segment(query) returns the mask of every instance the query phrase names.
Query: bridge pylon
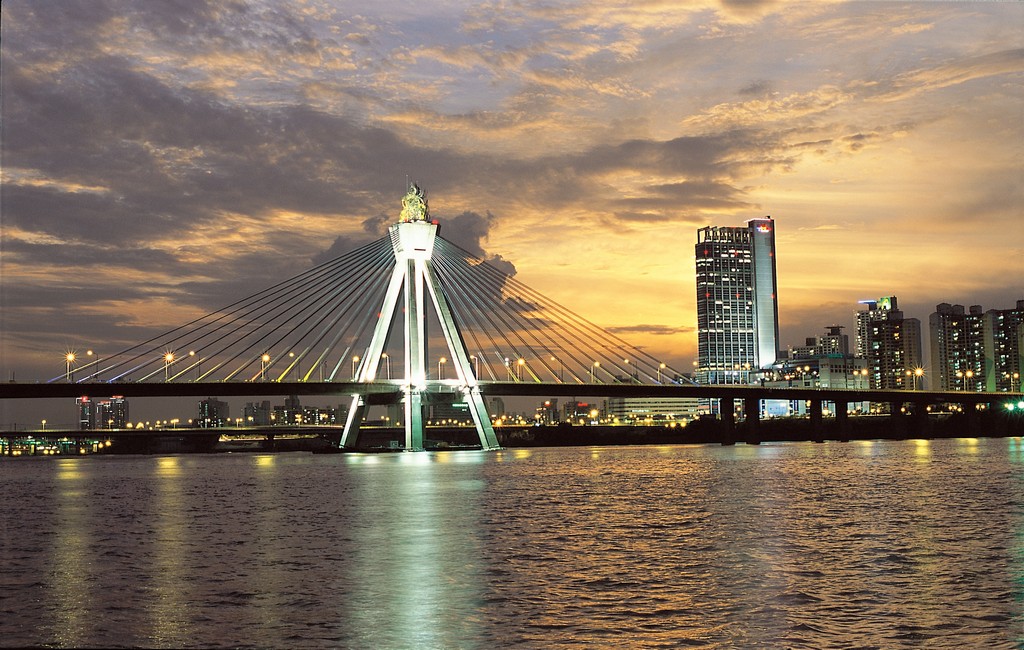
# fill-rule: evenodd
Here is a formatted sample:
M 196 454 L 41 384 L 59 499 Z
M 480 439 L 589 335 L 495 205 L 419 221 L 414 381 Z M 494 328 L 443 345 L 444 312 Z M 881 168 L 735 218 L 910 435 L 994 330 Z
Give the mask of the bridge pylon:
M 427 352 L 426 319 L 430 305 L 434 309 L 458 379 L 457 386 L 468 405 L 483 449 L 488 450 L 500 448 L 471 363 L 471 359 L 440 282 L 433 268 L 432 259 L 439 224 L 430 220 L 424 192 L 416 185 L 411 183 L 403 199 L 400 220 L 389 227 L 389 234 L 395 257 L 395 264 L 366 353 L 361 357 L 355 378 L 356 382 L 374 382 L 401 298 L 403 304 L 405 375 L 401 380 L 401 390 L 404 407 L 405 450 L 421 452 L 424 448 L 424 407 L 432 395 L 440 392 L 442 381 L 428 382 L 426 360 Z M 340 443 L 340 447 L 353 447 L 365 414 L 366 400 L 362 394 L 353 394 L 348 416 Z

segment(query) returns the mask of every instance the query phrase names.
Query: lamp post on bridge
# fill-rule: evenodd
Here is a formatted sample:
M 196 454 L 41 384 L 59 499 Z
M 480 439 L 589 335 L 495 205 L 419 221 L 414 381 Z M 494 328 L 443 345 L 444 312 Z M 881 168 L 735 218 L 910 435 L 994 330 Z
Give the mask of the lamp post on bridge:
M 1019 384 L 1020 377 L 1020 373 L 1016 372 L 1010 373 L 1011 372 L 1006 372 L 1002 374 L 1004 378 L 1009 380 L 1009 392 L 1014 392 L 1014 383 L 1016 382 L 1019 387 L 1020 383 Z
M 918 388 L 918 380 L 923 376 L 924 372 L 923 368 L 919 367 L 912 370 L 906 370 L 905 373 L 907 377 L 911 378 L 912 384 L 912 390 L 917 392 Z
M 175 359 L 175 355 L 171 350 L 165 353 L 163 358 L 164 362 L 165 378 L 165 382 L 169 382 L 169 369 L 171 365 Z
M 553 362 L 557 361 L 559 364 L 559 368 L 558 379 L 559 383 L 564 383 L 563 375 L 564 373 L 564 364 L 561 359 L 554 356 L 551 356 L 550 360 Z
M 100 360 L 99 356 L 91 349 L 86 350 L 86 354 L 90 359 L 86 366 L 95 364 L 96 368 L 92 372 L 94 379 L 98 380 L 98 376 Z M 94 362 L 92 358 L 95 354 L 96 358 Z
M 381 355 L 385 362 L 386 368 L 387 378 L 390 382 L 391 378 L 391 370 L 390 357 L 387 352 Z
M 73 365 L 76 359 L 76 354 L 72 351 L 68 351 L 65 356 L 66 366 L 66 376 L 68 383 L 73 383 Z
M 270 355 L 268 353 L 264 353 L 261 357 L 261 382 L 266 382 L 266 370 L 271 359 Z

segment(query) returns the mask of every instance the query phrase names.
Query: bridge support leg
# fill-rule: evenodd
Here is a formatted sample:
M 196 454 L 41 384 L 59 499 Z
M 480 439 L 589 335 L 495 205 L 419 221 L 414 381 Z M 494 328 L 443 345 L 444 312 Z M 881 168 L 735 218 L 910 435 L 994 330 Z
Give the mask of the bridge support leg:
M 744 427 L 745 439 L 748 444 L 759 444 L 758 432 L 760 417 L 760 408 L 761 400 L 758 398 L 744 398 Z
M 423 397 L 422 392 L 414 389 L 406 390 L 404 403 L 405 417 L 405 451 L 423 451 L 424 447 Z
M 719 417 L 722 424 L 722 428 L 723 444 L 732 444 L 735 440 L 735 413 L 734 400 L 731 398 L 719 398 Z
M 808 413 L 810 421 L 812 437 L 816 440 L 820 440 L 823 436 L 823 420 L 822 411 L 823 403 L 821 399 L 812 399 L 808 401 Z
M 465 399 L 468 404 L 480 441 L 483 450 L 488 450 L 499 449 L 500 447 L 486 408 L 482 395 L 479 388 L 475 387 L 465 389 Z
M 890 413 L 889 418 L 892 423 L 891 428 L 894 432 L 898 432 L 898 437 L 901 438 L 905 436 L 906 432 L 906 423 L 904 417 L 905 415 L 904 402 L 890 402 Z
M 844 440 L 848 438 L 848 432 L 850 424 L 848 411 L 849 407 L 849 403 L 844 401 L 835 401 L 836 417 L 836 423 L 837 435 L 840 440 Z
M 363 397 L 359 395 L 353 395 L 351 404 L 349 408 L 343 433 L 339 443 L 339 448 L 352 448 L 357 444 L 358 432 L 362 422 L 365 410 L 365 405 Z
M 915 401 L 912 404 L 913 433 L 918 435 L 927 436 L 929 433 L 928 404 L 922 401 Z

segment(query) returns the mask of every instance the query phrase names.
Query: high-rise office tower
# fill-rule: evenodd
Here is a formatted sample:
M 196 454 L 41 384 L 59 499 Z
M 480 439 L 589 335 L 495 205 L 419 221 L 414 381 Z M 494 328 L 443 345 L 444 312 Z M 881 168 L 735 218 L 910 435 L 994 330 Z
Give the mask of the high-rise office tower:
M 76 399 L 79 416 L 79 429 L 84 430 L 115 429 L 125 428 L 129 421 L 129 408 L 128 401 L 122 396 L 114 396 L 109 398 L 96 400 L 84 396 Z
M 770 217 L 748 221 L 746 227 L 705 227 L 697 231 L 697 243 L 695 248 L 698 334 L 698 357 L 697 382 L 704 384 L 747 384 L 760 369 L 770 367 L 778 356 L 778 317 L 775 248 L 775 223 Z
M 917 369 L 921 367 L 922 354 L 920 320 L 913 318 L 904 318 L 903 312 L 899 310 L 896 297 L 884 297 L 877 300 L 862 301 L 868 308 L 856 313 L 857 325 L 856 356 L 867 359 L 871 388 L 880 389 L 908 389 L 919 388 Z

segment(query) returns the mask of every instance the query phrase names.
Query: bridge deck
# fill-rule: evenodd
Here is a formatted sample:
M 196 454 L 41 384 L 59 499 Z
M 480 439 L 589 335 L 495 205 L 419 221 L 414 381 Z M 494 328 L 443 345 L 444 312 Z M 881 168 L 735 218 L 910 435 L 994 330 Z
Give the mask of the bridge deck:
M 971 404 L 999 403 L 1024 399 L 1023 393 L 990 393 L 955 391 L 859 390 L 855 389 L 785 388 L 731 385 L 706 385 L 700 386 L 669 384 L 655 385 L 619 383 L 480 382 L 480 388 L 483 395 L 547 397 L 551 396 L 697 398 L 722 399 L 817 400 L 832 402 L 948 403 Z M 192 382 L 170 383 L 106 382 L 82 383 L 0 383 L 0 399 L 72 398 L 81 396 L 170 397 L 217 397 L 311 395 L 368 395 L 371 401 L 384 402 L 400 394 L 403 386 L 397 381 L 361 382 Z M 459 386 L 455 381 L 427 382 L 430 390 L 436 392 L 459 392 Z

